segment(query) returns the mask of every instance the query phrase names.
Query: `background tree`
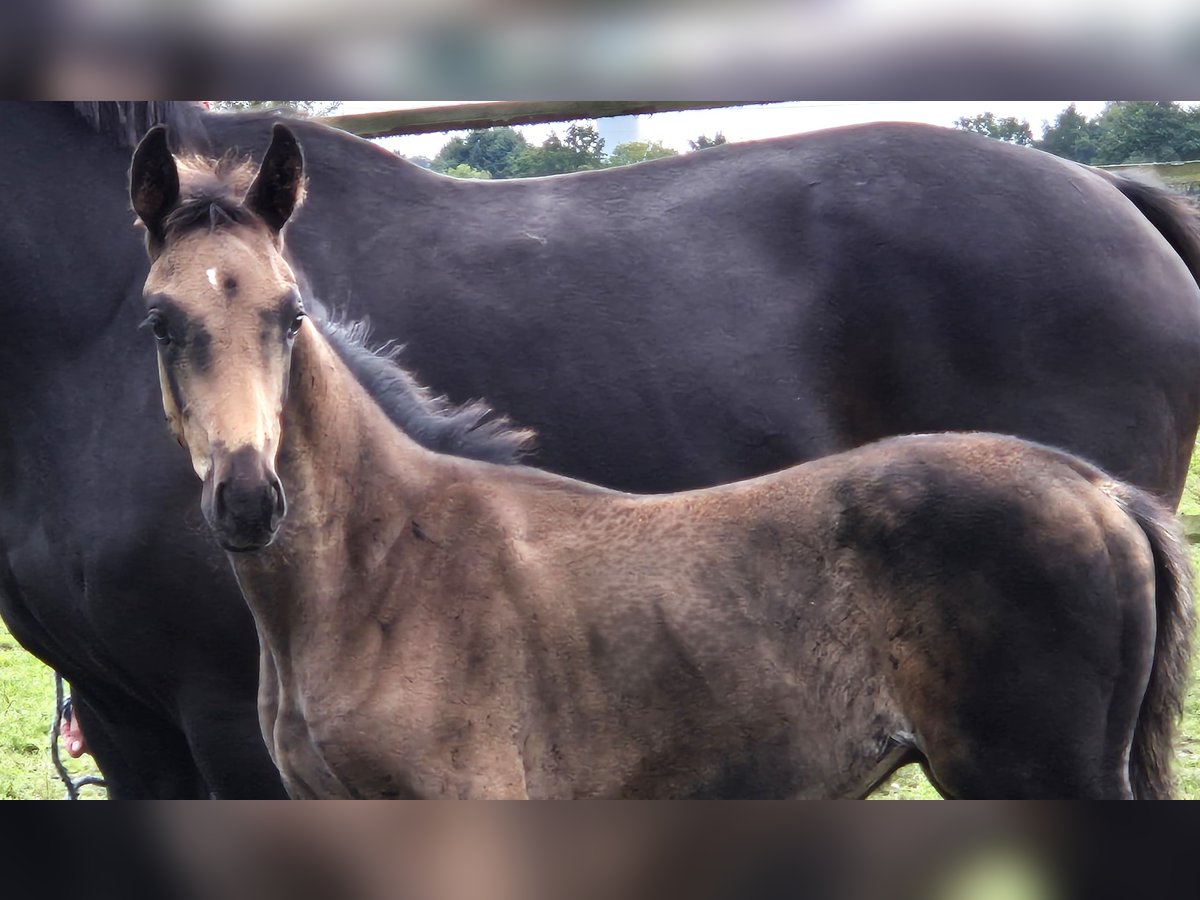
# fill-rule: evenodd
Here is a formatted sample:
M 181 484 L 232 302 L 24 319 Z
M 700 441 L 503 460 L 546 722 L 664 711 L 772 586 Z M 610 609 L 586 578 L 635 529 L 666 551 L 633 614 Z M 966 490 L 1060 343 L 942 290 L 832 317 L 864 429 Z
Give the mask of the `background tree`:
M 1041 139 L 1034 141 L 1033 147 L 1061 157 L 1089 164 L 1096 159 L 1099 127 L 1095 121 L 1090 121 L 1079 113 L 1073 103 L 1060 113 L 1052 124 L 1046 125 Z
M 280 108 L 289 110 L 300 115 L 309 117 L 329 115 L 342 106 L 342 101 L 291 100 L 285 101 L 251 100 L 224 100 L 220 101 L 211 101 L 211 106 L 214 110 L 229 111 L 241 111 Z
M 1152 102 L 1122 101 L 1107 104 L 1096 120 L 1097 132 L 1097 150 L 1094 162 L 1101 165 L 1137 162 L 1167 162 L 1200 159 L 1200 108 L 1187 110 L 1172 102 Z
M 1116 101 L 1106 104 L 1102 112 L 1092 119 L 1085 119 L 1072 105 L 1063 110 L 1053 124 L 1047 125 L 1041 140 L 1034 142 L 1037 148 L 1079 162 L 1100 165 L 1146 162 L 1170 162 L 1200 159 L 1200 108 L 1185 108 L 1173 102 Z
M 452 138 L 442 149 L 434 159 L 431 167 L 436 171 L 447 173 L 451 169 L 465 164 L 473 169 L 487 172 L 493 178 L 507 178 L 515 174 L 512 168 L 515 161 L 529 146 L 525 138 L 511 127 L 472 130 L 465 138 L 459 137 Z
M 706 135 L 700 135 L 696 140 L 688 142 L 692 151 L 707 149 L 725 144 L 727 142 L 723 132 L 718 131 L 714 137 L 710 138 Z
M 561 137 L 554 132 L 540 145 L 532 145 L 513 127 L 478 129 L 465 135 L 451 138 L 431 161 L 416 157 L 412 161 L 437 171 L 462 177 L 481 177 L 470 172 L 486 172 L 493 178 L 527 177 L 558 174 L 630 164 L 647 160 L 679 155 L 677 151 L 663 145 L 662 141 L 632 141 L 617 146 L 609 156 L 604 155 L 604 142 L 592 123 L 571 123 Z M 726 143 L 725 135 L 719 131 L 714 137 L 702 135 L 689 143 L 693 150 L 719 146 Z
M 560 138 L 553 132 L 540 147 L 528 147 L 513 159 L 511 171 L 513 175 L 523 177 L 558 174 L 601 168 L 604 164 L 603 146 L 605 142 L 591 124 L 573 124 L 567 127 L 564 138 Z
M 594 161 L 602 158 L 605 142 L 593 124 L 582 124 L 574 123 L 568 126 L 563 144 L 567 148 L 578 155 L 586 164 L 590 164 Z
M 475 168 L 467 163 L 460 163 L 443 171 L 444 174 L 458 178 L 485 179 L 490 179 L 492 176 L 488 171 Z
M 1009 117 L 998 119 L 991 111 L 972 116 L 959 118 L 955 123 L 955 127 L 961 130 L 977 133 L 1007 142 L 1026 146 L 1033 143 L 1033 136 L 1027 121 Z
M 666 147 L 659 141 L 650 142 L 638 141 L 619 144 L 608 157 L 605 162 L 606 166 L 612 167 L 632 164 L 648 160 L 669 157 L 679 155 L 676 150 Z

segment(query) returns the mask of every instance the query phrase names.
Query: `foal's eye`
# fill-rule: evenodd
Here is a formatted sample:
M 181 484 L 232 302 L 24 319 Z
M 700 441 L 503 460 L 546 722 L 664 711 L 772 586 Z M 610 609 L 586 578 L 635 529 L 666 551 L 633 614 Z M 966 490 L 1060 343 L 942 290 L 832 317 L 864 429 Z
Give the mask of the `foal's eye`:
M 171 337 L 168 325 L 164 316 L 157 311 L 153 311 L 142 324 L 142 327 L 149 327 L 154 335 L 155 339 L 161 344 L 167 344 L 171 343 Z
M 288 327 L 287 332 L 288 339 L 294 338 L 298 332 L 303 322 L 306 317 L 304 313 L 298 313 Z

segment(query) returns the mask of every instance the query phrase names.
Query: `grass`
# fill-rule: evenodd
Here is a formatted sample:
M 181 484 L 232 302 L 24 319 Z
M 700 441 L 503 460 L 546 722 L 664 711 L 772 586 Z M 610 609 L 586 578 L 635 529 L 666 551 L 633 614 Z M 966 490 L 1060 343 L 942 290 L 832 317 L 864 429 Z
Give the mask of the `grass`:
M 48 751 L 48 729 L 53 712 L 54 692 L 53 672 L 19 646 L 0 622 L 0 799 L 60 799 L 64 794 L 64 787 L 53 770 Z M 1198 651 L 1194 665 L 1193 680 L 1187 697 L 1177 754 L 1176 771 L 1180 797 L 1200 800 L 1200 655 Z M 939 796 L 925 778 L 918 765 L 903 768 L 873 796 L 878 799 L 935 799 Z M 1200 454 L 1199 450 L 1193 457 L 1180 511 L 1185 516 L 1200 516 Z M 88 756 L 74 762 L 63 752 L 62 756 L 73 775 L 96 774 Z M 1192 564 L 1200 571 L 1200 545 L 1192 545 Z M 103 796 L 102 789 L 85 788 L 84 796 Z
M 54 770 L 49 753 L 48 733 L 54 711 L 55 692 L 53 672 L 21 648 L 0 622 L 0 799 L 61 799 L 66 791 Z M 78 761 L 71 760 L 63 750 L 62 757 L 73 775 L 98 774 L 87 756 Z M 83 790 L 85 796 L 103 796 L 102 789 L 90 787 Z

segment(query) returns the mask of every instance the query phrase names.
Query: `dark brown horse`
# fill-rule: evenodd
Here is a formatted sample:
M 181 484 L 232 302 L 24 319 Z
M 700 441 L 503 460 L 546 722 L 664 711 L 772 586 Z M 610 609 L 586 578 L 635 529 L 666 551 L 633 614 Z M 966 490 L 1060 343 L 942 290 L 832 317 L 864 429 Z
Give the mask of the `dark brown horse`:
M 167 419 L 203 482 L 202 512 L 231 561 L 260 633 L 260 718 L 270 752 L 294 797 L 801 797 L 866 795 L 901 763 L 919 758 L 942 793 L 956 797 L 1169 797 L 1172 732 L 1181 707 L 1191 621 L 1188 566 L 1169 514 L 1150 496 L 1061 451 L 998 435 L 928 435 L 893 439 L 758 478 L 712 489 L 651 496 L 624 494 L 518 465 L 499 465 L 435 452 L 413 440 L 343 330 L 307 317 L 280 235 L 302 191 L 302 155 L 295 137 L 281 124 L 259 170 L 238 182 L 180 168 L 157 129 L 134 154 L 131 194 L 153 259 L 145 293 Z M 492 428 L 496 443 L 510 452 L 522 438 Z

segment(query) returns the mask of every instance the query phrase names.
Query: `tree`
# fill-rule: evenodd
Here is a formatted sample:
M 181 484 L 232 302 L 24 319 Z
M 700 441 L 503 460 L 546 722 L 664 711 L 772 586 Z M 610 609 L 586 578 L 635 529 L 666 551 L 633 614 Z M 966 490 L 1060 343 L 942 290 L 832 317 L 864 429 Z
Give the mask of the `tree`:
M 1061 157 L 1088 164 L 1096 159 L 1099 127 L 1095 121 L 1090 121 L 1079 113 L 1073 102 L 1057 116 L 1053 124 L 1045 126 L 1042 139 L 1034 141 L 1033 147 Z
M 1033 136 L 1027 121 L 1009 117 L 998 119 L 992 112 L 986 112 L 973 116 L 959 118 L 955 123 L 955 127 L 961 130 L 977 133 L 1000 140 L 1024 146 L 1033 144 Z
M 604 141 L 593 126 L 573 124 L 568 127 L 564 138 L 560 138 L 553 132 L 540 147 L 528 147 L 517 156 L 512 165 L 512 174 L 522 177 L 559 174 L 601 168 L 604 163 L 603 151 Z
M 602 159 L 605 141 L 599 134 L 595 126 L 589 124 L 583 125 L 573 123 L 567 128 L 564 146 L 579 156 L 586 164 Z
M 465 164 L 474 169 L 488 172 L 493 178 L 505 178 L 514 176 L 513 166 L 516 160 L 529 146 L 525 138 L 511 127 L 472 130 L 466 138 L 454 137 L 445 145 L 432 162 L 432 168 L 436 171 L 448 173 L 449 169 Z
M 445 170 L 444 174 L 457 178 L 488 179 L 492 177 L 488 171 L 474 168 L 466 163 L 461 163 L 457 165 Z
M 1097 135 L 1095 163 L 1103 165 L 1137 162 L 1173 162 L 1200 158 L 1200 108 L 1185 109 L 1172 102 L 1121 101 L 1107 104 L 1096 120 Z
M 279 101 L 253 100 L 225 100 L 210 102 L 213 109 L 225 111 L 242 111 L 283 108 L 306 117 L 327 116 L 342 106 L 342 101 L 327 101 L 301 100 Z
M 1173 162 L 1200 158 L 1200 108 L 1186 109 L 1173 102 L 1120 101 L 1108 103 L 1099 115 L 1088 121 L 1072 105 L 1063 110 L 1052 125 L 1046 126 L 1042 140 L 1035 142 L 1035 147 L 1068 159 L 1090 164 L 1103 165 L 1144 162 Z
M 706 135 L 701 135 L 694 141 L 689 140 L 689 144 L 692 151 L 707 149 L 725 144 L 727 142 L 723 132 L 718 131 L 714 137 L 710 138 Z
M 673 149 L 665 147 L 660 141 L 649 142 L 634 141 L 618 145 L 605 162 L 606 166 L 613 167 L 632 164 L 648 160 L 676 156 L 678 152 Z

